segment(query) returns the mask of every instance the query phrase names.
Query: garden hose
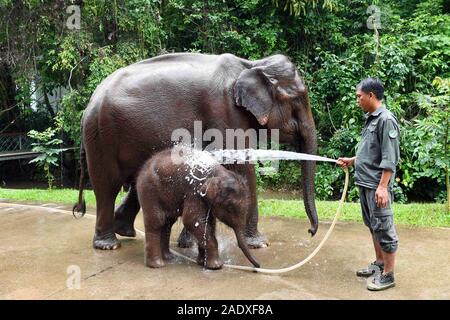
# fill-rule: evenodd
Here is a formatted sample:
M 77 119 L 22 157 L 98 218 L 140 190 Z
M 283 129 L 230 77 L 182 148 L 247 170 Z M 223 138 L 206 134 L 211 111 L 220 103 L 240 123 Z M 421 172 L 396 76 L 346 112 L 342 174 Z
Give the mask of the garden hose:
M 345 175 L 345 182 L 343 192 L 335 216 L 329 229 L 319 244 L 313 252 L 307 257 L 303 260 L 294 265 L 285 268 L 277 269 L 269 269 L 244 266 L 233 265 L 229 264 L 224 264 L 224 267 L 240 270 L 249 271 L 260 273 L 271 274 L 279 274 L 287 272 L 292 271 L 299 268 L 305 264 L 313 258 L 319 251 L 325 243 L 331 234 L 340 215 L 341 215 L 347 192 L 348 188 L 349 178 L 349 173 L 347 168 L 343 168 Z M 42 209 L 42 206 L 30 205 L 15 204 L 7 203 L 0 203 L 0 207 L 9 207 L 12 205 L 18 207 L 26 207 L 30 208 Z M 196 260 L 188 257 L 172 249 L 169 250 L 175 255 L 183 258 L 189 261 L 196 263 Z M 71 211 L 55 208 L 46 207 L 51 212 L 63 213 L 72 215 Z M 136 230 L 141 236 L 145 238 L 145 233 L 137 228 Z M 87 214 L 85 215 L 95 219 L 96 216 L 92 214 Z
M 224 267 L 227 267 L 233 269 L 269 274 L 279 274 L 284 273 L 295 270 L 299 268 L 311 260 L 320 250 L 327 240 L 331 234 L 342 212 L 348 188 L 349 178 L 349 173 L 348 168 L 343 168 L 345 175 L 345 182 L 343 192 L 334 218 L 330 227 L 324 237 L 314 251 L 307 257 L 303 260 L 294 265 L 285 268 L 277 269 L 256 268 L 256 267 L 234 265 L 228 264 L 224 264 Z M 172 253 L 189 261 L 196 263 L 196 260 L 188 257 L 170 248 L 171 253 Z M 145 235 L 141 230 L 137 230 L 141 235 L 145 237 Z

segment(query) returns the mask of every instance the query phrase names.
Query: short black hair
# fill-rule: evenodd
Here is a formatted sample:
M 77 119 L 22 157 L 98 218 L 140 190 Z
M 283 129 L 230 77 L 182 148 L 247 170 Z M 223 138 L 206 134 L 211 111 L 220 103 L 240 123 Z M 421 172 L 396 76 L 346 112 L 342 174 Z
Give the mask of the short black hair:
M 367 94 L 371 92 L 375 95 L 378 100 L 382 100 L 384 97 L 384 87 L 382 83 L 379 79 L 375 78 L 365 78 L 358 84 L 357 88 Z

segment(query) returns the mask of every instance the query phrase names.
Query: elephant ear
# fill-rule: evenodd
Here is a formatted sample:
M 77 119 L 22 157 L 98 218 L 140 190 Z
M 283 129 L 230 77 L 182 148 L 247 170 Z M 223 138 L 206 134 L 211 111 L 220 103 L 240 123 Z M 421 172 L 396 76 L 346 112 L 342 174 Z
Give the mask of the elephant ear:
M 231 195 L 238 194 L 239 190 L 234 179 L 213 177 L 206 180 L 206 181 L 200 189 L 200 193 L 206 201 L 210 204 L 216 204 L 221 203 L 228 199 Z
M 218 197 L 220 189 L 220 179 L 217 177 L 213 177 L 208 179 L 207 179 L 203 185 L 200 190 L 200 193 L 205 201 L 210 204 L 214 204 L 216 201 Z
M 247 69 L 241 72 L 234 86 L 234 98 L 237 105 L 245 108 L 253 114 L 261 125 L 265 125 L 267 123 L 269 114 L 273 104 L 272 94 L 270 88 L 270 81 L 263 72 L 263 68 L 258 67 L 250 69 Z

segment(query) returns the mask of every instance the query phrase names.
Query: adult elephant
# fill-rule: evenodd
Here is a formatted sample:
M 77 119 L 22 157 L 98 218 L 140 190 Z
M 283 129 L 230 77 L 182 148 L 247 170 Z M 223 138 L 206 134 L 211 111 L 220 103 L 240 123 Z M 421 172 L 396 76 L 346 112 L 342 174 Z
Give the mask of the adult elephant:
M 292 144 L 299 151 L 312 154 L 317 152 L 316 130 L 309 103 L 307 89 L 294 64 L 285 55 L 274 55 L 257 61 L 249 61 L 230 54 L 212 55 L 189 53 L 177 53 L 159 56 L 130 65 L 116 71 L 105 79 L 94 92 L 82 118 L 82 134 L 81 163 L 87 161 L 88 171 L 96 198 L 97 214 L 93 247 L 100 249 L 116 249 L 121 245 L 115 234 L 126 236 L 135 236 L 134 223 L 135 217 L 140 208 L 134 184 L 136 174 L 145 161 L 155 153 L 172 145 L 171 134 L 175 129 L 184 128 L 193 133 L 194 121 L 202 121 L 203 130 L 215 128 L 223 132 L 227 129 L 279 129 L 279 142 Z M 250 213 L 245 232 L 247 244 L 252 247 L 262 247 L 268 242 L 257 230 L 258 216 L 255 172 L 253 165 L 236 165 L 233 169 L 246 177 L 251 193 Z M 302 161 L 302 183 L 305 208 L 311 224 L 309 231 L 313 236 L 319 227 L 314 198 L 315 162 Z M 129 184 L 130 188 L 122 203 L 114 212 L 114 204 L 117 195 L 123 184 Z M 85 211 L 82 198 L 83 181 L 81 177 L 79 202 L 73 210 Z

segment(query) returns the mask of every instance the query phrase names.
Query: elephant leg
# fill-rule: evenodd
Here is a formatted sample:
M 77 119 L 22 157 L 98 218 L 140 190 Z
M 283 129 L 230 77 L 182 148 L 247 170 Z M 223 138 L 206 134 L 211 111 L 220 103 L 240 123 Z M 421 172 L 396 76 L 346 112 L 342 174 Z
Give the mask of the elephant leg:
M 120 247 L 120 243 L 115 234 L 114 221 L 114 205 L 115 199 L 120 189 L 121 184 L 120 182 L 114 183 L 112 179 L 105 179 L 91 174 L 91 178 L 96 198 L 96 206 L 97 210 L 96 219 L 96 225 L 95 234 L 93 240 L 93 247 L 96 249 L 109 250 L 113 250 Z
M 150 230 L 145 232 L 145 265 L 152 268 L 159 268 L 165 266 L 165 262 L 162 256 L 161 243 L 161 229 L 153 228 Z
M 248 208 L 249 212 L 246 224 L 245 233 L 244 233 L 247 244 L 251 249 L 268 247 L 269 243 L 266 237 L 258 231 L 258 219 L 259 215 L 258 210 L 257 194 L 256 177 L 255 169 L 254 165 L 246 164 L 241 164 L 239 165 L 230 165 L 229 169 L 234 171 L 244 176 L 247 180 L 250 193 L 250 203 Z
M 246 165 L 247 169 L 246 176 L 248 181 L 250 192 L 251 199 L 249 207 L 249 213 L 246 226 L 245 232 L 245 236 L 247 244 L 250 248 L 259 248 L 268 247 L 269 243 L 266 237 L 258 231 L 258 217 L 259 219 L 257 196 L 256 175 L 254 165 Z
M 179 236 L 177 241 L 178 243 L 178 247 L 181 248 L 190 248 L 193 246 L 194 242 L 194 238 L 190 232 L 185 229 L 187 228 L 184 227 Z
M 170 261 L 174 259 L 174 255 L 170 252 L 170 239 L 171 231 L 172 227 L 176 220 L 177 219 L 168 219 L 165 224 L 161 231 L 161 245 L 162 255 L 165 261 Z
M 223 265 L 223 261 L 219 258 L 218 244 L 217 240 L 215 236 L 215 219 L 211 219 L 205 227 L 205 222 L 200 223 L 196 226 L 192 223 L 185 225 L 187 230 L 197 239 L 198 243 L 198 252 L 197 263 L 209 269 L 220 269 Z M 203 221 L 205 219 L 198 219 Z
M 145 240 L 145 265 L 154 268 L 164 267 L 165 263 L 163 258 L 162 249 L 163 245 L 162 236 L 166 225 L 165 212 L 155 202 L 151 197 L 147 197 L 141 205 L 144 212 Z
M 134 228 L 134 222 L 137 215 L 140 209 L 140 205 L 138 199 L 136 188 L 134 183 L 130 185 L 129 190 L 119 206 L 115 211 L 115 232 L 121 236 L 130 237 L 136 237 L 136 232 Z

